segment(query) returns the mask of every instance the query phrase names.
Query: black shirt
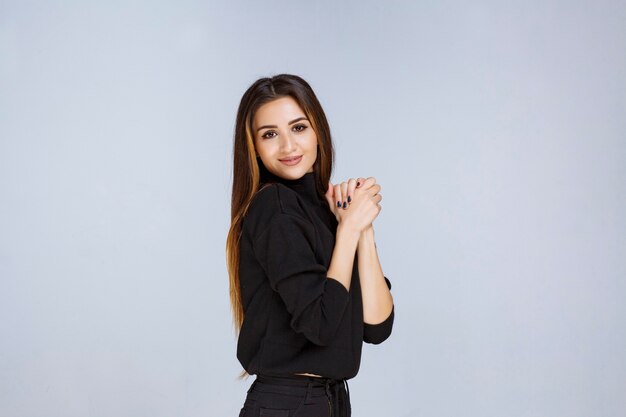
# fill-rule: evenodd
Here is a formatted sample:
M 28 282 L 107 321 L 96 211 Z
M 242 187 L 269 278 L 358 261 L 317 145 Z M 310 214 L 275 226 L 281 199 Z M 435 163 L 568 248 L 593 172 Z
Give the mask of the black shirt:
M 356 253 L 349 292 L 338 280 L 328 279 L 327 272 L 335 242 L 337 222 L 325 199 L 316 192 L 314 173 L 308 173 L 296 180 L 286 180 L 264 171 L 261 183 L 271 183 L 257 192 L 243 221 L 240 249 L 240 281 L 244 318 L 237 345 L 237 357 L 248 374 L 282 375 L 300 373 L 311 373 L 331 378 L 346 379 L 354 377 L 358 372 L 363 341 L 376 344 L 383 342 L 391 333 L 394 316 L 393 308 L 389 317 L 380 324 L 371 325 L 363 323 L 363 308 Z M 389 280 L 385 277 L 388 287 L 392 288 Z

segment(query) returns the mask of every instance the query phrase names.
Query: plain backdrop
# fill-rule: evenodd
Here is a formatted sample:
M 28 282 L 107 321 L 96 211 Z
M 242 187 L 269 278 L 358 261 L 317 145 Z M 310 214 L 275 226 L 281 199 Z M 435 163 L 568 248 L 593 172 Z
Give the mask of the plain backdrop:
M 620 417 L 626 414 L 626 3 L 622 1 L 222 1 L 6 1 L 0 1 L 0 417 L 176 417 L 237 416 L 252 378 L 240 382 L 230 313 L 224 248 L 229 224 L 233 125 L 240 96 L 255 79 L 284 72 L 299 74 L 312 84 L 328 116 L 337 152 L 334 183 L 358 176 L 375 176 L 382 187 L 382 212 L 374 224 L 382 268 L 392 282 L 397 315 L 392 337 L 380 346 L 365 345 L 360 372 L 350 383 L 354 417 L 395 416 Z

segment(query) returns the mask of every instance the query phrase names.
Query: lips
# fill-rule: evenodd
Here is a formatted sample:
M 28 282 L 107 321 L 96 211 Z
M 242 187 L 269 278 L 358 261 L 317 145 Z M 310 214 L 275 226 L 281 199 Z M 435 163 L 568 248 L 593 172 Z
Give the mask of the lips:
M 302 155 L 298 156 L 290 157 L 287 158 L 279 159 L 280 161 L 289 162 L 294 161 L 300 158 Z
M 281 159 L 278 160 L 283 164 L 287 166 L 294 166 L 299 164 L 303 157 L 302 155 L 296 157 L 292 157 Z

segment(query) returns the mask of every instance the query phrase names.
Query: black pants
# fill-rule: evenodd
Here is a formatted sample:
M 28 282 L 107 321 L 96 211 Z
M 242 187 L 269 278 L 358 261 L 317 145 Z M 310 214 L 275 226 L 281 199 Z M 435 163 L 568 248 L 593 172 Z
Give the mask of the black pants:
M 349 389 L 347 385 L 347 381 L 297 375 L 280 377 L 272 376 L 258 375 L 256 380 L 250 385 L 244 405 L 238 417 L 350 417 L 351 413 L 349 394 Z

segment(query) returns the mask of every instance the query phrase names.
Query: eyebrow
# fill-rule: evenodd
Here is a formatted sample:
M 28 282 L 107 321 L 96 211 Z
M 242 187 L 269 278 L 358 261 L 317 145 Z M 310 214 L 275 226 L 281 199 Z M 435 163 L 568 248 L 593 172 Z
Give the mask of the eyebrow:
M 304 116 L 297 118 L 287 123 L 290 125 L 302 120 L 309 120 Z M 257 132 L 262 129 L 267 128 L 277 128 L 277 126 L 275 125 L 265 125 L 258 128 L 257 127 Z

